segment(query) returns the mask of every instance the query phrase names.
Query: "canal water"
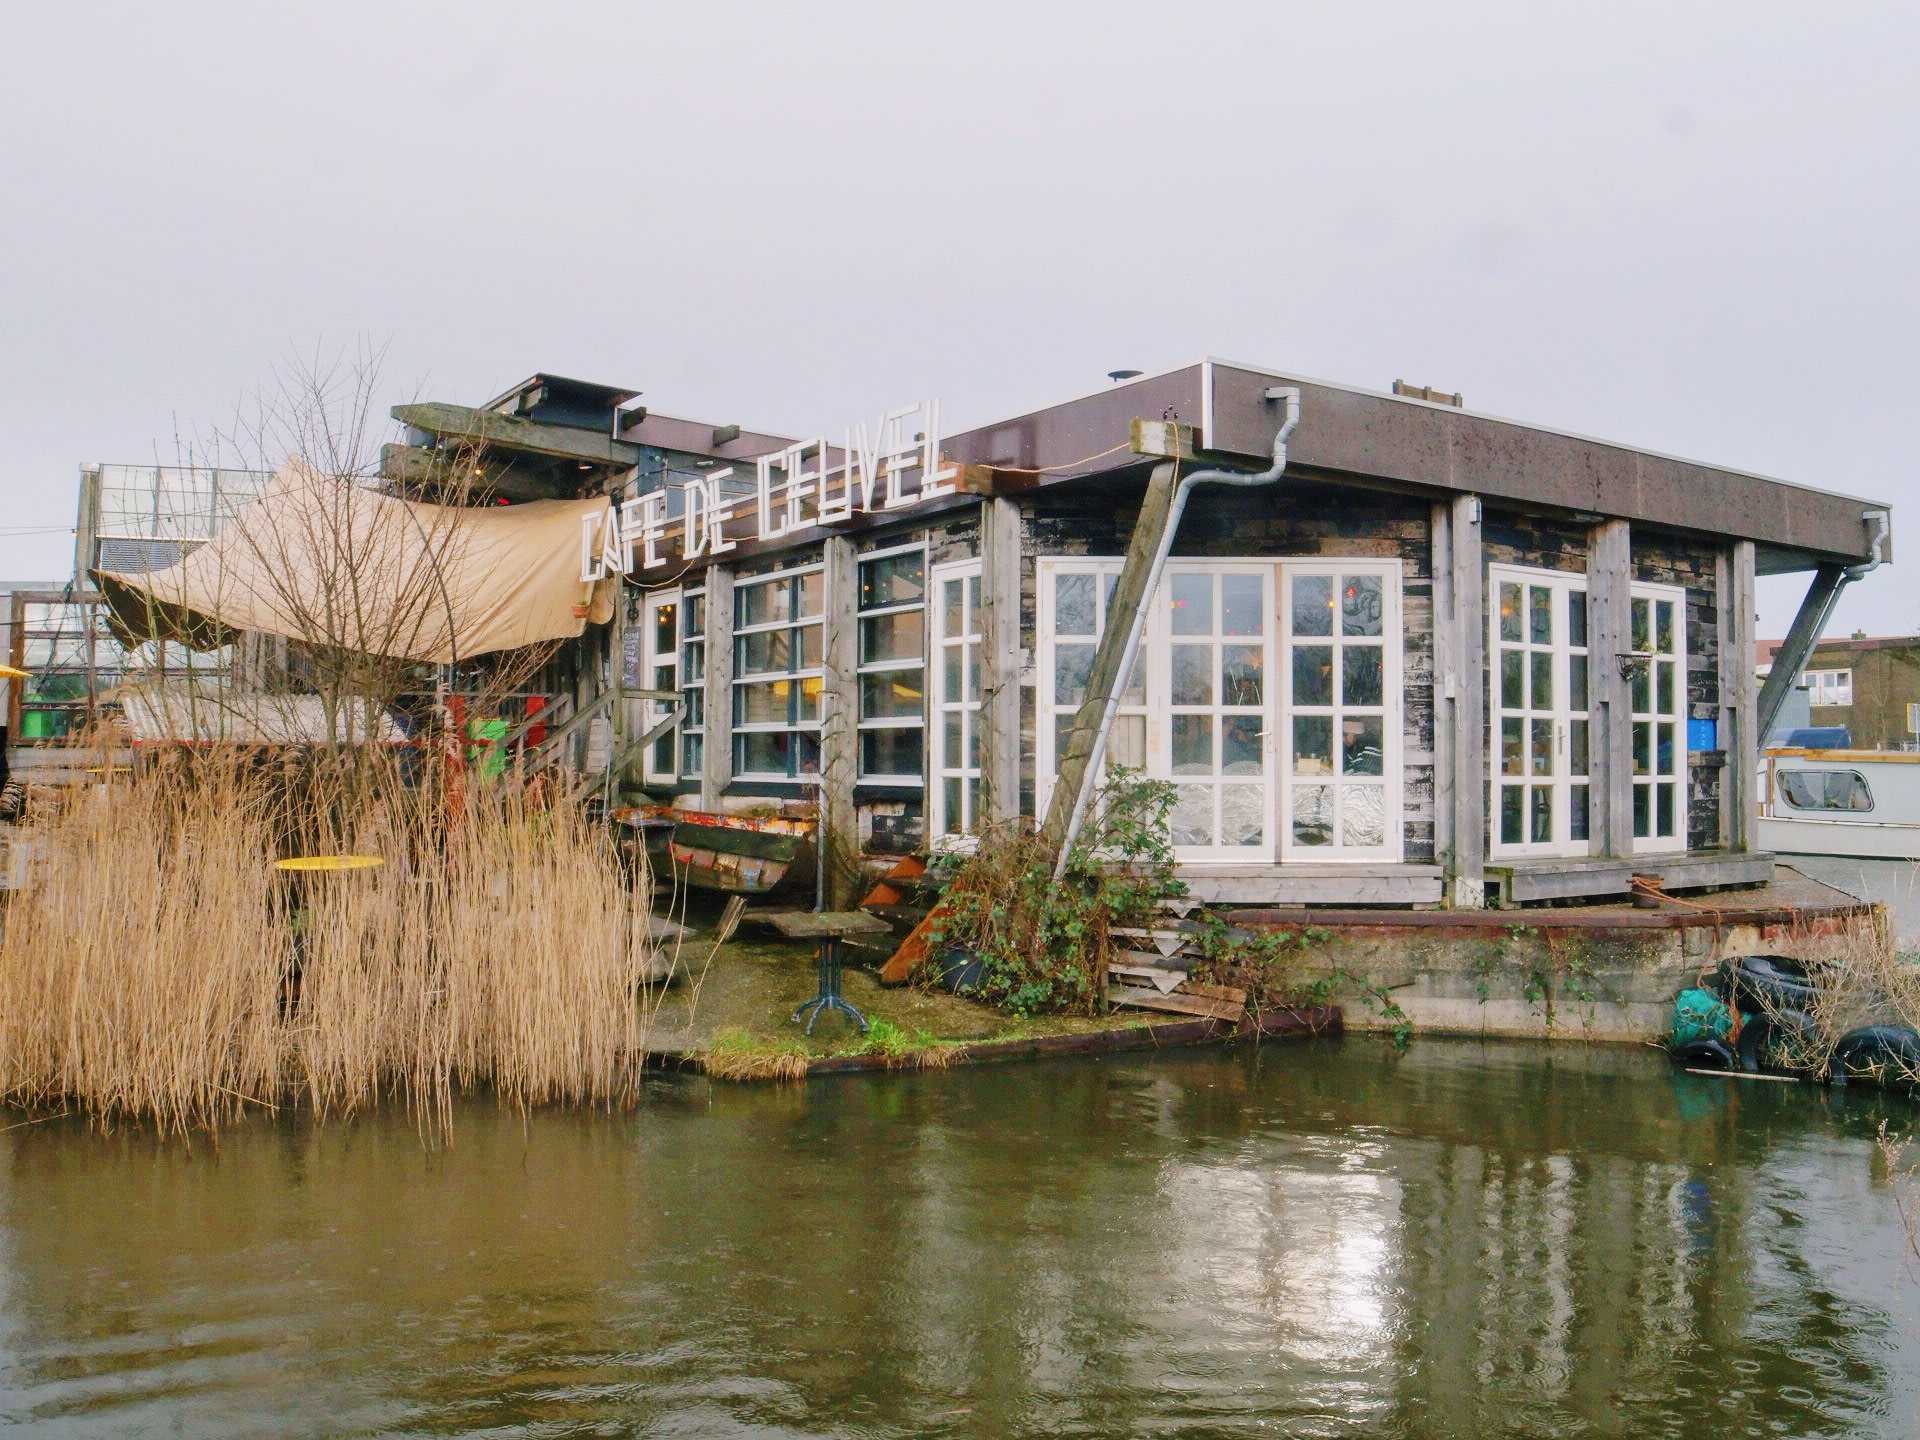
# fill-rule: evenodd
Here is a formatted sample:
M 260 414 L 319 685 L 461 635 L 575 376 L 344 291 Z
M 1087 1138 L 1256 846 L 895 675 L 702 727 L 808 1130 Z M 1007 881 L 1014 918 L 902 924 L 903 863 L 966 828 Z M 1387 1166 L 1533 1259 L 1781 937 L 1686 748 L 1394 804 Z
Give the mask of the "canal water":
M 425 1150 L 403 1114 L 325 1128 L 267 1121 L 194 1148 L 47 1122 L 0 1133 L 0 1418 L 43 1435 L 825 1435 L 1912 1436 L 1920 1387 L 1920 1278 L 1871 1140 L 1880 1118 L 1913 1116 L 1873 1093 L 1687 1076 L 1649 1050 L 1419 1039 L 1404 1056 L 1361 1039 L 744 1089 L 664 1080 L 631 1115 L 540 1114 L 525 1123 L 478 1103 L 459 1110 L 452 1149 Z

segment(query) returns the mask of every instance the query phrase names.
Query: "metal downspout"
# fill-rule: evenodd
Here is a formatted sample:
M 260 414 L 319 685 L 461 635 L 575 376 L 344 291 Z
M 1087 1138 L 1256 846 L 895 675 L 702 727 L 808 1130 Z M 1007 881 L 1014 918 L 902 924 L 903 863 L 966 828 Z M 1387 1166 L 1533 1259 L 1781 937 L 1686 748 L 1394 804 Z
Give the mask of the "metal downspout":
M 1885 544 L 1889 534 L 1890 519 L 1888 511 L 1876 509 L 1862 512 L 1862 520 L 1872 526 L 1874 531 L 1869 547 L 1869 560 L 1861 564 L 1845 568 L 1841 574 L 1840 580 L 1823 606 L 1818 625 L 1813 630 L 1813 647 L 1817 648 L 1840 598 L 1847 585 L 1862 578 L 1885 563 Z M 1801 661 L 1803 670 L 1806 656 Z
M 1262 486 L 1280 480 L 1287 464 L 1287 444 L 1299 418 L 1301 394 L 1298 387 L 1269 387 L 1264 398 L 1284 402 L 1287 412 L 1274 437 L 1271 467 L 1253 474 L 1219 469 L 1197 470 L 1181 478 L 1169 503 L 1168 514 L 1139 605 L 1134 610 L 1116 679 L 1107 697 L 1095 737 L 1055 863 L 1054 874 L 1056 881 L 1064 875 L 1072 849 L 1085 820 L 1120 697 L 1135 662 L 1148 613 L 1166 564 L 1189 495 L 1201 484 L 1221 484 L 1242 487 Z

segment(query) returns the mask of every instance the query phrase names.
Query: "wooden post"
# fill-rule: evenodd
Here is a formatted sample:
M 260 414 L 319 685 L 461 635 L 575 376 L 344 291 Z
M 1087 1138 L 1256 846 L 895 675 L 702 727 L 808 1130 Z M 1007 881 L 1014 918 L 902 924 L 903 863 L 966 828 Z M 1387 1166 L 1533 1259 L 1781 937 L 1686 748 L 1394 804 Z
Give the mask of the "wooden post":
M 858 819 L 853 791 L 858 767 L 858 731 L 857 558 L 852 540 L 834 535 L 823 542 L 824 609 L 820 800 L 821 840 L 818 859 L 823 868 L 823 893 L 826 910 L 848 910 L 858 901 L 860 881 Z
M 733 651 L 734 574 L 730 567 L 715 565 L 705 571 L 705 625 L 704 732 L 700 800 L 703 810 L 720 810 L 726 789 L 732 781 Z
M 1107 611 L 1106 625 L 1095 654 L 1086 695 L 1070 730 L 1064 755 L 1058 759 L 1057 778 L 1041 834 L 1047 846 L 1057 854 L 1063 842 L 1095 749 L 1105 740 L 1099 732 L 1108 701 L 1121 682 L 1120 668 L 1133 619 L 1148 599 L 1146 590 L 1153 561 L 1167 521 L 1176 482 L 1174 464 L 1166 463 L 1154 467 Z
M 1020 812 L 1020 696 L 1021 524 L 1018 504 L 1002 497 L 982 502 L 980 524 L 984 653 L 983 660 L 983 809 L 995 821 L 1011 820 Z
M 1818 570 L 1782 644 L 1773 656 L 1772 664 L 1756 703 L 1756 740 L 1763 743 L 1777 720 L 1788 690 L 1795 684 L 1820 639 L 1834 599 L 1846 582 L 1846 571 L 1838 565 L 1821 565 Z
M 1630 681 L 1617 657 L 1631 651 L 1631 539 L 1628 521 L 1613 518 L 1594 525 L 1589 532 L 1588 582 L 1590 717 L 1590 849 L 1592 854 L 1625 858 L 1633 853 Z
M 1718 618 L 1719 674 L 1718 747 L 1726 758 L 1721 780 L 1720 835 L 1722 845 L 1731 850 L 1751 850 L 1755 831 L 1755 792 L 1759 737 L 1755 732 L 1755 547 L 1752 541 L 1733 541 L 1721 546 L 1716 561 L 1716 603 Z
M 1480 498 L 1464 494 L 1432 506 L 1435 721 L 1434 753 L 1436 770 L 1435 803 L 1436 851 L 1446 865 L 1450 903 L 1456 908 L 1484 908 L 1488 789 L 1485 714 L 1487 675 L 1487 626 Z

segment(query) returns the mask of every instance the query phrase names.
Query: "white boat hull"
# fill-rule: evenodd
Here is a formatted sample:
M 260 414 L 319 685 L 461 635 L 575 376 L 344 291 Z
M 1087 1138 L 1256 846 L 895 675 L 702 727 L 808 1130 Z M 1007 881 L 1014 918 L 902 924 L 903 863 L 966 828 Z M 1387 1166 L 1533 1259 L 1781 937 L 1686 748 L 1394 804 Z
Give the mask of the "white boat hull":
M 1757 848 L 1780 855 L 1835 856 L 1866 859 L 1920 860 L 1920 824 L 1801 818 L 1785 818 L 1762 815 L 1758 820 Z

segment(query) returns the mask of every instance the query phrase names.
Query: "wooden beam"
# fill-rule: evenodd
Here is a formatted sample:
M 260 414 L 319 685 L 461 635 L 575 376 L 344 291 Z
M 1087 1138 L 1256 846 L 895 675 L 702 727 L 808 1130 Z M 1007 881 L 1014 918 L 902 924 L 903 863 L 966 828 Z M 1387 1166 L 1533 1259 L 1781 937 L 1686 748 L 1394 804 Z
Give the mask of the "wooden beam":
M 1477 496 L 1457 496 L 1432 506 L 1436 793 L 1435 797 L 1436 853 L 1447 867 L 1449 899 L 1457 909 L 1484 906 L 1488 808 L 1487 741 L 1485 725 L 1487 674 L 1487 624 L 1481 505 Z
M 1107 611 L 1107 622 L 1096 651 L 1086 695 L 1073 721 L 1064 755 L 1058 760 L 1057 779 L 1042 830 L 1042 839 L 1057 854 L 1083 787 L 1089 783 L 1088 768 L 1106 738 L 1100 731 L 1108 702 L 1121 681 L 1121 666 L 1132 622 L 1146 601 L 1151 567 L 1169 516 L 1176 480 L 1176 465 L 1162 462 L 1153 470 Z
M 732 778 L 732 717 L 734 573 L 729 566 L 713 565 L 705 571 L 705 637 L 704 730 L 700 801 L 703 810 L 718 810 Z
M 1628 676 L 1622 672 L 1617 657 L 1631 651 L 1631 537 L 1628 522 L 1615 519 L 1598 522 L 1589 532 L 1588 587 L 1590 738 L 1589 832 L 1591 854 L 1624 858 L 1632 855 L 1631 701 Z
M 1758 764 L 1758 737 L 1756 733 L 1755 548 L 1751 541 L 1737 540 L 1721 544 L 1716 559 L 1716 599 L 1719 651 L 1717 745 L 1728 759 L 1721 771 L 1720 836 L 1722 845 L 1731 850 L 1751 850 L 1755 836 L 1756 814 L 1755 776 Z
M 825 909 L 832 911 L 851 909 L 862 888 L 857 810 L 853 796 L 858 763 L 858 730 L 857 561 L 853 541 L 836 535 L 823 542 L 824 621 L 823 626 L 823 684 L 821 726 L 821 840 L 818 856 L 823 867 Z
M 1756 703 L 1756 738 L 1762 744 L 1774 727 L 1788 691 L 1797 681 L 1820 638 L 1834 601 L 1847 580 L 1844 567 L 1828 564 L 1818 569 L 1783 642 L 1773 657 L 1772 664 Z
M 641 447 L 592 430 L 543 423 L 463 406 L 431 402 L 392 407 L 391 415 L 402 423 L 433 434 L 467 439 L 479 444 L 561 459 L 621 467 L 638 465 Z
M 985 812 L 995 821 L 1010 820 L 1019 814 L 1021 769 L 1020 689 L 1023 658 L 1020 647 L 1022 571 L 1021 516 L 1017 503 L 1000 497 L 982 502 L 979 540 L 982 568 L 983 635 L 985 640 L 983 675 L 983 795 Z

